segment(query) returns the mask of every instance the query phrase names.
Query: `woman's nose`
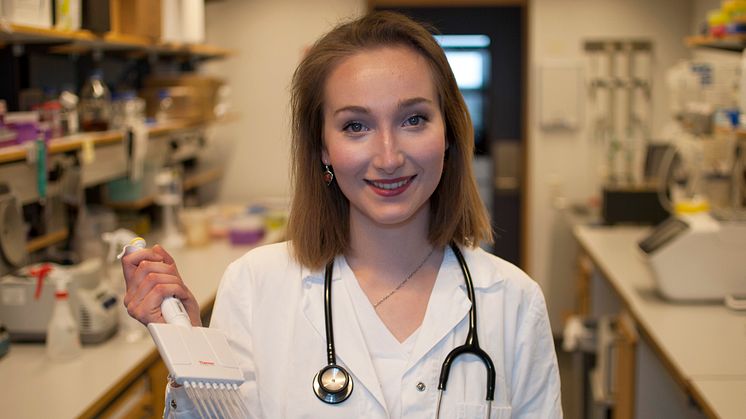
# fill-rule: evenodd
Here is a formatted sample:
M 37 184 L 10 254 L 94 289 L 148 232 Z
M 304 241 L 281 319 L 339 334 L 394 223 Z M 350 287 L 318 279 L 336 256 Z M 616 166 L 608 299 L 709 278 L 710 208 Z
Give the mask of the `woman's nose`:
M 404 164 L 405 158 L 404 154 L 400 147 L 399 139 L 389 130 L 382 130 L 376 140 L 376 148 L 375 155 L 373 159 L 373 163 L 376 168 L 388 174 L 392 174 Z

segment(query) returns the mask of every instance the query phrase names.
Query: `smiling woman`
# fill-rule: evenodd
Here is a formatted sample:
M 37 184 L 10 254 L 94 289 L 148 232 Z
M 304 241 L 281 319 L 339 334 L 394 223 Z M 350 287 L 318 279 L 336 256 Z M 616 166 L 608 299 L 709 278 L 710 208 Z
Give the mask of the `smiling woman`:
M 429 212 L 428 201 L 440 181 L 445 153 L 445 130 L 429 68 L 424 58 L 408 47 L 385 47 L 354 55 L 340 61 L 330 73 L 325 90 L 322 163 L 333 167 L 339 187 L 350 204 L 350 234 L 369 234 L 368 230 L 382 225 L 409 224 L 422 231 L 426 231 Z
M 438 118 L 443 130 L 445 151 L 441 179 L 430 196 L 427 240 L 442 248 L 453 240 L 462 246 L 491 241 L 492 237 L 488 216 L 479 197 L 471 167 L 473 152 L 473 129 L 468 111 L 443 51 L 425 27 L 401 15 L 383 12 L 340 26 L 315 43 L 295 72 L 291 103 L 293 110 L 293 140 L 292 147 L 294 198 L 289 224 L 289 236 L 293 239 L 296 258 L 304 265 L 317 268 L 350 247 L 350 199 L 336 182 L 327 188 L 315 181 L 323 176 L 324 166 L 322 152 L 329 133 L 329 124 L 337 121 L 337 112 L 347 112 L 348 132 L 358 134 L 374 128 L 365 124 L 361 116 L 371 117 L 373 103 L 366 100 L 358 103 L 340 103 L 333 109 L 326 101 L 343 99 L 355 80 L 358 89 L 367 89 L 366 94 L 376 93 L 397 104 L 402 124 L 413 122 L 412 117 L 428 124 L 428 118 Z M 380 58 L 390 59 L 361 74 L 349 74 L 349 66 L 375 63 Z M 366 77 L 374 77 L 376 70 L 383 83 L 397 82 L 400 87 L 382 89 L 383 85 L 369 85 Z M 408 98 L 400 86 L 405 85 L 410 92 L 417 86 L 422 92 Z M 329 75 L 343 72 L 347 67 L 348 75 L 336 81 Z M 389 82 L 382 79 L 386 72 L 392 73 Z M 413 85 L 400 78 L 408 74 Z M 349 119 L 350 113 L 355 113 L 356 118 Z M 430 112 L 417 113 L 418 108 Z M 335 118 L 329 118 L 330 108 Z
M 558 369 L 543 295 L 537 284 L 515 266 L 476 247 L 479 242 L 491 238 L 487 216 L 479 198 L 470 164 L 473 151 L 473 133 L 468 113 L 442 50 L 425 28 L 403 16 L 390 13 L 375 13 L 337 27 L 316 42 L 295 72 L 292 91 L 294 195 L 289 223 L 289 242 L 256 248 L 232 264 L 222 278 L 210 326 L 223 329 L 237 355 L 246 381 L 241 387 L 242 400 L 255 417 L 323 418 L 458 418 L 561 417 Z M 139 252 L 146 262 L 136 266 L 134 259 L 123 258 L 134 312 L 143 313 L 142 322 L 158 321 L 163 297 L 159 280 L 178 290 L 187 307 L 195 306 L 173 263 L 161 248 Z M 193 411 L 182 387 L 171 387 L 167 412 L 189 417 Z

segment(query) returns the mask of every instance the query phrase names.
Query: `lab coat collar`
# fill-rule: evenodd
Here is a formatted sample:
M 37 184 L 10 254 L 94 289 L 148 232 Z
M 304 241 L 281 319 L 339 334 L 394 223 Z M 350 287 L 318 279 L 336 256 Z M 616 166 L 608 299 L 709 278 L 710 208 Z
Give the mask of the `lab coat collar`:
M 337 256 L 335 262 L 332 277 L 332 306 L 335 348 L 338 364 L 344 365 L 355 381 L 353 385 L 358 386 L 363 385 L 375 397 L 382 409 L 386 410 L 382 389 L 373 365 L 369 351 L 357 319 L 355 310 L 342 278 L 342 271 L 348 271 L 352 274 L 343 256 Z M 302 301 L 303 314 L 325 343 L 326 341 L 323 287 L 324 289 L 324 270 L 314 271 L 303 269 L 304 291 Z M 320 370 L 325 364 L 325 357 L 319 366 Z
M 407 370 L 414 366 L 466 318 L 471 307 L 466 289 L 465 280 L 457 259 L 451 248 L 447 246 L 443 261 L 435 283 L 415 346 L 407 366 Z M 462 249 L 461 249 L 471 275 L 476 297 L 481 293 L 488 292 L 498 287 L 503 280 L 503 275 L 495 275 L 495 266 L 484 261 L 488 260 L 481 249 Z

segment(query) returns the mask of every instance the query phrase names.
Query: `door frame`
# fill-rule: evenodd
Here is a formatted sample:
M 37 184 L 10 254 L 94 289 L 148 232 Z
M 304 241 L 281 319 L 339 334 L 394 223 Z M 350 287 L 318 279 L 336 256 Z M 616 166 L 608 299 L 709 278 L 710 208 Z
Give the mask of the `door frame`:
M 531 265 L 528 241 L 530 237 L 529 208 L 530 200 L 529 189 L 530 181 L 529 176 L 530 172 L 529 168 L 530 142 L 528 136 L 528 115 L 529 107 L 528 103 L 529 71 L 528 67 L 529 61 L 529 38 L 530 31 L 528 31 L 530 7 L 528 0 L 465 0 L 457 2 L 453 0 L 367 0 L 367 10 L 371 11 L 378 7 L 495 7 L 508 6 L 521 8 L 522 52 L 522 70 L 524 74 L 521 88 L 522 102 L 520 130 L 521 134 L 521 151 L 520 212 L 520 266 L 523 270 L 528 272 Z

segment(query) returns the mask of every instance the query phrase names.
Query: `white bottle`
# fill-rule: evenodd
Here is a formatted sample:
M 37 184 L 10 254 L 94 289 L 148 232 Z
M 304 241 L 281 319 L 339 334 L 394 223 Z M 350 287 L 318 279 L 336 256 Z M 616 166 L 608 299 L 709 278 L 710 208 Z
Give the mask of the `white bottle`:
M 55 303 L 50 321 L 47 328 L 46 347 L 48 357 L 53 360 L 58 361 L 64 361 L 73 359 L 80 355 L 81 351 L 81 346 L 79 328 L 74 316 L 68 299 L 67 284 L 69 280 L 67 275 L 58 269 L 50 273 L 50 278 L 56 282 Z

